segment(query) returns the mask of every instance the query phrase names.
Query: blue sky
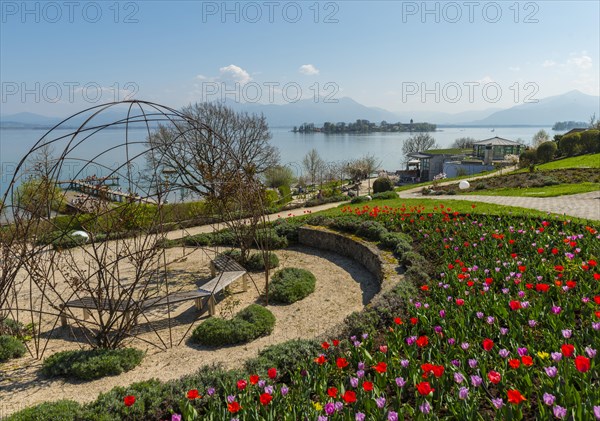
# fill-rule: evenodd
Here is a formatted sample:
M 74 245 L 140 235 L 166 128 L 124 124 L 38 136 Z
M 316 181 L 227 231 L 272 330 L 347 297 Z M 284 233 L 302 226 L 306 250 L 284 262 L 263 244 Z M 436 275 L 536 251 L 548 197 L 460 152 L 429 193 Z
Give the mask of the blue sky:
M 59 117 L 91 105 L 128 97 L 150 100 L 177 108 L 194 101 L 220 99 L 282 103 L 298 98 L 323 100 L 350 97 L 363 104 L 400 112 L 412 109 L 452 112 L 510 106 L 576 89 L 589 94 L 599 95 L 600 11 L 598 1 L 479 2 L 327 1 L 240 2 L 160 1 L 117 2 L 112 1 L 28 2 L 1 0 L 0 71 L 2 93 L 0 114 L 26 111 Z

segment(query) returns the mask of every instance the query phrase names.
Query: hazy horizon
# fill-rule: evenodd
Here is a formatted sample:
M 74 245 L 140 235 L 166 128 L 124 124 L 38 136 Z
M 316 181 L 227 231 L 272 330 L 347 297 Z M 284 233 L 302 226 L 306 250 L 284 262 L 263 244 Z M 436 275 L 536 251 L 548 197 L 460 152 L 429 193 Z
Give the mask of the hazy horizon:
M 300 98 L 337 99 L 348 97 L 368 107 L 378 107 L 400 114 L 412 111 L 455 113 L 510 107 L 575 90 L 591 95 L 600 95 L 598 66 L 600 55 L 599 3 L 586 1 L 492 2 L 331 2 L 183 2 L 6 2 L 1 3 L 0 49 L 3 59 L 0 66 L 2 88 L 1 115 L 29 112 L 49 116 L 65 116 L 96 104 L 125 99 L 141 99 L 179 108 L 191 102 L 200 102 L 226 96 L 235 102 L 287 103 Z

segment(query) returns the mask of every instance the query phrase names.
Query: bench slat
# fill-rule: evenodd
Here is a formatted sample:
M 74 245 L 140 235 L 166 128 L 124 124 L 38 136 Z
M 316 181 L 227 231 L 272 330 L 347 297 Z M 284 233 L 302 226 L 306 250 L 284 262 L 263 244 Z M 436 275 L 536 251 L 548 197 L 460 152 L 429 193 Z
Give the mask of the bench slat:
M 217 276 L 205 284 L 201 286 L 201 289 L 214 293 L 220 292 L 223 289 L 231 284 L 231 283 L 245 275 L 247 273 L 244 271 L 236 271 L 234 272 L 223 272 L 222 274 Z

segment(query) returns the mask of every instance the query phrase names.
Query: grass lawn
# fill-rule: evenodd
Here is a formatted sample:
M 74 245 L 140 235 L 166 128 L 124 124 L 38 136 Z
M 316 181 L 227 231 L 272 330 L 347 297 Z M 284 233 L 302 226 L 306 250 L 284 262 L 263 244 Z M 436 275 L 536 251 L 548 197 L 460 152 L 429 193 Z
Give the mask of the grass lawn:
M 544 164 L 538 165 L 535 167 L 539 170 L 549 170 L 571 168 L 600 168 L 600 153 L 596 154 L 590 154 L 567 158 L 554 161 Z M 525 168 L 514 172 L 526 172 L 529 170 Z
M 466 195 L 502 196 L 540 197 L 552 197 L 589 192 L 593 191 L 600 190 L 600 184 L 587 182 L 585 183 L 567 184 L 563 184 L 551 186 L 524 188 L 502 188 L 477 191 L 466 193 Z
M 548 213 L 531 209 L 509 206 L 504 206 L 479 202 L 470 202 L 462 200 L 422 199 L 403 199 L 375 200 L 363 203 L 355 204 L 343 204 L 338 207 L 319 212 L 319 214 L 331 216 L 340 215 L 342 209 L 349 206 L 353 209 L 361 209 L 366 206 L 373 208 L 377 206 L 380 208 L 406 208 L 407 213 L 412 209 L 422 207 L 421 213 L 439 212 L 441 210 L 448 212 L 458 212 L 462 214 L 491 214 L 498 215 L 505 214 L 518 215 L 547 218 Z M 574 220 L 578 218 L 558 216 L 561 219 L 565 219 Z

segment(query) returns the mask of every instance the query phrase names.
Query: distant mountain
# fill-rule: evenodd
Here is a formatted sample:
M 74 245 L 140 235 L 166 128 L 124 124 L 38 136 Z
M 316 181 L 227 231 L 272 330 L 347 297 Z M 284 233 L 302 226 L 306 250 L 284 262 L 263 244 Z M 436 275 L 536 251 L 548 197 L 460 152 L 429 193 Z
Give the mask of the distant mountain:
M 567 121 L 571 120 L 578 121 L 588 121 L 590 117 L 595 113 L 596 117 L 600 117 L 600 97 L 588 95 L 576 90 L 564 94 L 541 99 L 536 103 L 527 103 L 496 112 L 485 118 L 467 123 L 471 125 L 498 126 L 501 125 L 530 125 L 551 126 L 558 121 Z
M 396 113 L 377 107 L 370 107 L 363 105 L 348 97 L 341 98 L 335 103 L 325 103 L 321 97 L 317 103 L 313 100 L 302 100 L 294 103 L 278 104 L 265 104 L 237 103 L 232 100 L 225 103 L 237 111 L 243 111 L 265 115 L 270 127 L 289 127 L 298 126 L 304 123 L 313 123 L 319 127 L 325 122 L 352 122 L 358 119 L 364 119 L 377 123 L 384 121 L 391 123 L 399 122 L 406 123 L 412 119 L 416 122 L 427 122 L 442 126 L 446 125 L 465 126 L 509 126 L 514 125 L 551 126 L 558 121 L 587 121 L 594 112 L 600 119 L 600 97 L 587 95 L 578 91 L 572 91 L 565 94 L 542 99 L 538 102 L 519 105 L 507 109 L 491 108 L 483 110 L 467 111 L 453 114 L 440 112 L 412 111 Z M 0 128 L 49 128 L 63 120 L 31 113 L 20 113 L 0 116 Z M 112 109 L 102 113 L 93 120 L 97 124 L 107 124 L 125 117 L 124 109 L 119 112 Z M 83 123 L 89 114 L 74 117 L 69 122 L 69 127 L 76 127 Z
M 313 123 L 320 126 L 325 122 L 350 122 L 360 119 L 366 119 L 373 122 L 396 122 L 401 121 L 401 116 L 381 108 L 365 106 L 345 96 L 334 103 L 323 102 L 322 98 L 317 103 L 313 100 L 301 100 L 295 103 L 277 104 L 255 104 L 228 102 L 225 103 L 238 111 L 243 111 L 251 113 L 264 114 L 271 127 L 285 127 L 298 126 L 304 123 Z M 408 122 L 409 118 L 402 121 Z
M 4 115 L 0 116 L 0 128 L 9 129 L 49 129 L 62 122 L 65 118 L 49 117 L 37 114 L 27 112 L 17 113 L 18 114 Z M 126 118 L 126 108 L 124 107 L 118 111 L 104 111 L 93 118 L 93 122 L 94 126 L 109 124 Z M 82 125 L 92 115 L 91 111 L 71 118 L 68 122 L 64 123 L 60 127 L 75 129 Z M 138 115 L 139 109 L 132 109 L 132 115 Z M 152 128 L 156 123 L 150 123 Z M 139 126 L 139 122 L 135 126 Z

